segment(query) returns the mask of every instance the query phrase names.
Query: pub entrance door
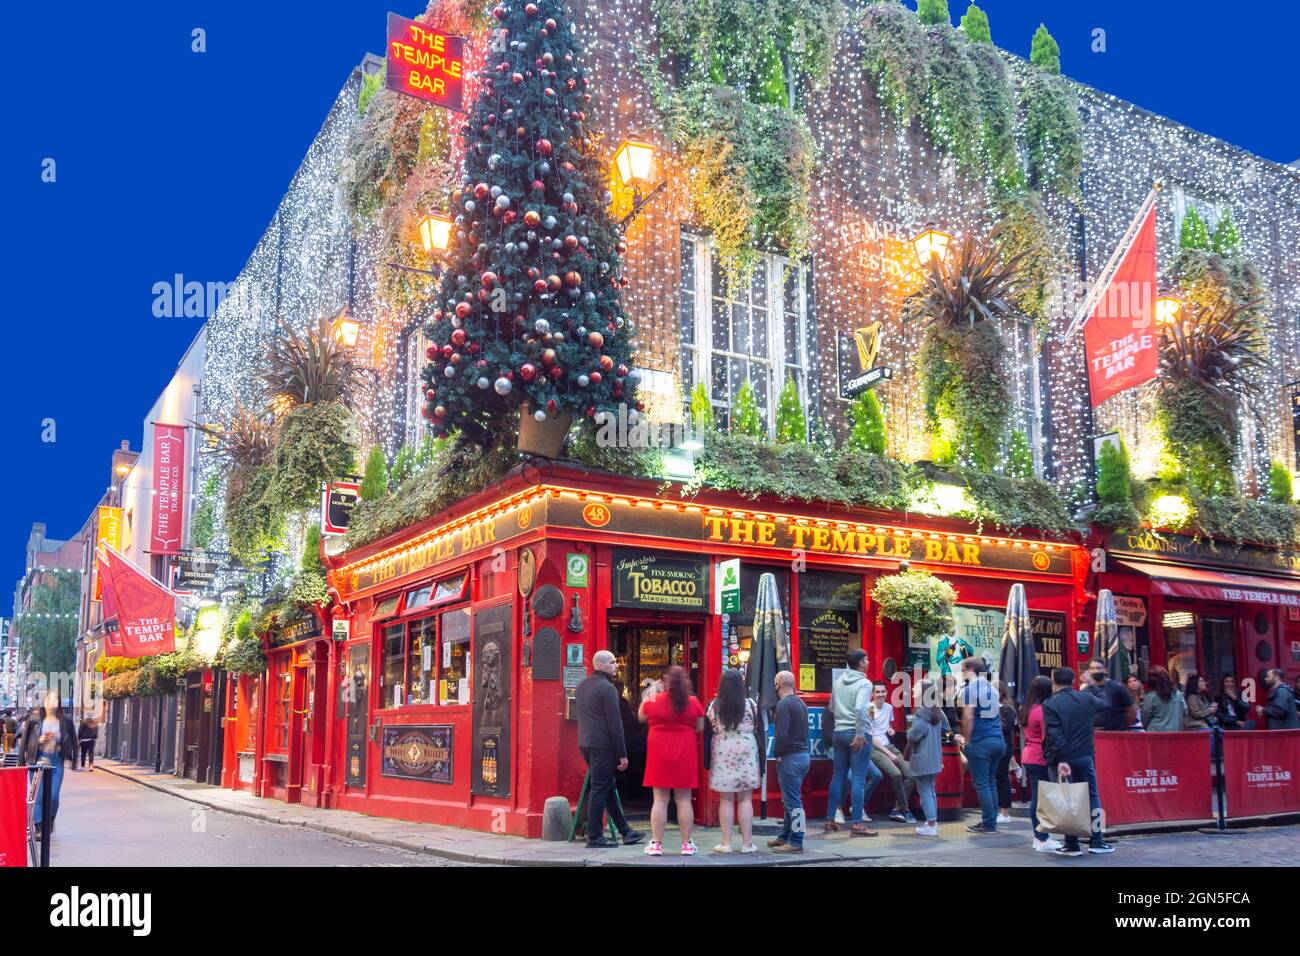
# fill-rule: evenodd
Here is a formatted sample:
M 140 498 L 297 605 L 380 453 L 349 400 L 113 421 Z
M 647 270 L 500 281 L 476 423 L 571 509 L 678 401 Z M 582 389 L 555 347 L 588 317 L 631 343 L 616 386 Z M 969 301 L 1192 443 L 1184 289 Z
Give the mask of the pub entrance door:
M 618 661 L 617 685 L 621 696 L 620 705 L 629 760 L 628 770 L 617 775 L 617 786 L 625 812 L 630 819 L 647 819 L 653 800 L 653 792 L 642 785 L 645 770 L 647 727 L 638 721 L 637 714 L 645 687 L 657 680 L 672 666 L 681 666 L 687 670 L 694 694 L 700 695 L 700 641 L 704 626 L 693 621 L 681 622 L 680 616 L 667 613 L 650 613 L 627 620 L 609 620 L 607 646 Z M 697 816 L 701 810 L 700 789 L 697 787 L 695 800 Z M 670 820 L 675 817 L 675 809 L 670 807 Z M 703 755 L 699 756 L 701 781 Z

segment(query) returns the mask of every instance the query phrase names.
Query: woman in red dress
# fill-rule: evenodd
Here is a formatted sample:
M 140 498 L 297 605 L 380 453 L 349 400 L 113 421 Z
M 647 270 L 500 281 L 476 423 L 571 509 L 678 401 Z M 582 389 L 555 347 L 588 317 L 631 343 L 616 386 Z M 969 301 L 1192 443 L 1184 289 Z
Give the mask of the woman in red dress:
M 697 736 L 703 728 L 705 711 L 697 698 L 692 695 L 689 680 L 684 668 L 673 666 L 665 673 L 662 679 L 649 687 L 642 698 L 637 718 L 649 726 L 646 748 L 646 765 L 644 785 L 653 789 L 654 799 L 651 813 L 652 839 L 645 848 L 646 855 L 662 856 L 662 841 L 667 821 L 668 802 L 671 797 L 676 802 L 678 823 L 681 831 L 683 855 L 693 855 L 699 851 L 691 838 L 693 824 L 692 791 L 698 784 L 698 755 Z

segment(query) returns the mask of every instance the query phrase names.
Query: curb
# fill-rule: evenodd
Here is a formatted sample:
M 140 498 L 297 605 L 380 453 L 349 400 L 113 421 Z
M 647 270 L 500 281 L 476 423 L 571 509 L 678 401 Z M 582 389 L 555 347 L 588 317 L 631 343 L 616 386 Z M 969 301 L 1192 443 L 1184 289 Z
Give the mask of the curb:
M 545 844 L 536 840 L 539 852 L 523 857 L 471 849 L 463 849 L 425 842 L 428 838 L 413 838 L 408 835 L 394 836 L 358 830 L 347 823 L 283 817 L 268 811 L 229 805 L 219 800 L 205 799 L 202 791 L 182 792 L 164 783 L 135 776 L 114 765 L 103 762 L 96 764 L 96 769 L 155 791 L 217 811 L 270 823 L 301 827 L 339 838 L 393 848 L 456 862 L 526 868 L 549 867 L 580 868 L 613 868 L 664 867 L 664 863 L 649 864 L 631 860 L 588 858 L 545 859 Z M 849 860 L 866 865 L 879 856 L 846 856 L 842 853 L 825 852 L 810 856 L 777 856 L 734 866 L 757 867 L 780 867 L 803 866 Z M 700 868 L 699 864 L 690 865 L 684 860 L 676 866 Z

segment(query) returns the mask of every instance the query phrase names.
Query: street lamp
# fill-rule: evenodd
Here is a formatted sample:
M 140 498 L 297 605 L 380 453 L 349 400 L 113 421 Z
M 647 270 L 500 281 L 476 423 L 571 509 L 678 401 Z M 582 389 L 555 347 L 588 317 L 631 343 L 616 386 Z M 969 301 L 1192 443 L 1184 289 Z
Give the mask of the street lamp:
M 622 186 L 633 190 L 633 203 L 631 211 L 620 222 L 620 229 L 624 231 L 644 208 L 667 184 L 666 178 L 643 195 L 642 186 L 651 182 L 655 168 L 655 147 L 637 140 L 625 140 L 616 151 L 613 158 L 614 169 Z
M 421 218 L 418 224 L 418 229 L 425 252 L 442 251 L 448 249 L 452 220 L 443 216 L 434 214 L 427 214 Z
M 345 305 L 343 309 L 331 322 L 331 331 L 337 341 L 345 347 L 350 348 L 355 346 L 359 335 L 359 323 L 352 316 L 349 308 Z
M 1158 326 L 1170 323 L 1176 319 L 1183 303 L 1180 299 L 1172 296 L 1160 296 L 1155 301 L 1155 320 Z
M 912 240 L 912 244 L 917 257 L 923 267 L 928 267 L 934 259 L 942 260 L 945 256 L 951 237 L 945 233 L 936 229 L 931 225 L 927 225 L 926 229 Z

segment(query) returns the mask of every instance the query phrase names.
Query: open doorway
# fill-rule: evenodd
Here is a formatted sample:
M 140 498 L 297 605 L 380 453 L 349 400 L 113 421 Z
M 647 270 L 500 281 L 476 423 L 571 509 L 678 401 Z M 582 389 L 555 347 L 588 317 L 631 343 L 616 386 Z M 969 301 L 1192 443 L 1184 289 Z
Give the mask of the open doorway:
M 610 622 L 608 648 L 616 657 L 618 664 L 617 688 L 620 693 L 620 709 L 628 751 L 629 765 L 627 771 L 617 774 L 617 787 L 626 815 L 631 819 L 648 819 L 653 796 L 652 791 L 642 785 L 645 768 L 647 728 L 636 719 L 643 689 L 651 682 L 659 679 L 670 666 L 686 667 L 695 693 L 699 693 L 699 663 L 698 628 L 689 624 L 675 624 L 653 621 L 649 622 Z

